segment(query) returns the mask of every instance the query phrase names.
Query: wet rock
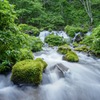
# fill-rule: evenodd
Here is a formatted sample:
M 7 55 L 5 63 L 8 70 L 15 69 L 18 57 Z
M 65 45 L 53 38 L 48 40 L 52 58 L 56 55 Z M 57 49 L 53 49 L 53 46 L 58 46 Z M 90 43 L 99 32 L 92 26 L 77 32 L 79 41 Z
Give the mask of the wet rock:
M 75 52 L 71 51 L 70 51 L 65 55 L 63 56 L 63 60 L 71 62 L 78 62 L 79 61 L 79 57 L 78 56 Z
M 78 32 L 80 33 L 75 34 L 75 37 L 73 38 L 73 42 L 79 42 L 83 39 L 82 34 L 83 33 Z
M 56 74 L 60 77 L 64 77 L 64 73 L 68 71 L 69 69 L 69 68 L 65 66 L 61 63 L 59 63 L 55 65 L 54 64 L 53 68 L 49 69 L 52 71 L 56 73 L 58 73 Z

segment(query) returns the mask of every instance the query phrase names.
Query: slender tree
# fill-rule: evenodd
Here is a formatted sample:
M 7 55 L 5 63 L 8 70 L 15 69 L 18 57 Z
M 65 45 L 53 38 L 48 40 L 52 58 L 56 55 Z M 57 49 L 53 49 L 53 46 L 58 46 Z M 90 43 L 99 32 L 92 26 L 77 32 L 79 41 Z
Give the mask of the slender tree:
M 83 5 L 85 9 L 87 14 L 88 14 L 89 17 L 92 25 L 93 22 L 93 19 L 91 7 L 91 0 L 80 0 Z

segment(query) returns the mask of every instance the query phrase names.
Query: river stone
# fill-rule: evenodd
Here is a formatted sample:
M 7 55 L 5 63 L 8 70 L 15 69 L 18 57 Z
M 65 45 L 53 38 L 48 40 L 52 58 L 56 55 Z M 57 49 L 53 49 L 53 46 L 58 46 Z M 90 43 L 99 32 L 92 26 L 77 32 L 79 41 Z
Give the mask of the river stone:
M 49 70 L 56 72 L 57 73 L 59 77 L 64 77 L 64 73 L 68 71 L 69 69 L 69 68 L 65 66 L 61 63 L 59 63 L 57 64 L 50 68 L 52 69 Z

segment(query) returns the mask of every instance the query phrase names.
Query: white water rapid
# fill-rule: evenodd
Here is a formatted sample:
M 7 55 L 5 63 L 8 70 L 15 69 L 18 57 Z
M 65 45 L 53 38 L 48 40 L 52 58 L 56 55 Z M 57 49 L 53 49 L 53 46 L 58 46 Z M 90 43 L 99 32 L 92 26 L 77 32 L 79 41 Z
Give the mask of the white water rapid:
M 43 80 L 41 84 L 37 87 L 31 86 L 25 86 L 19 87 L 13 84 L 10 80 L 10 75 L 6 76 L 0 75 L 0 100 L 100 100 L 100 59 L 89 57 L 86 54 L 80 53 L 77 52 L 78 55 L 80 60 L 78 63 L 72 63 L 62 60 L 62 55 L 57 53 L 57 47 L 49 48 L 51 47 L 44 47 L 42 51 L 35 53 L 35 58 L 39 57 L 44 59 L 48 64 L 48 66 L 46 70 L 43 74 Z M 56 72 L 55 68 L 54 70 L 54 65 L 58 64 L 59 63 L 60 63 L 67 67 L 65 68 L 70 68 L 66 72 L 65 71 L 66 75 L 61 74 L 63 73 Z M 42 34 L 43 36 L 43 33 Z
M 41 34 L 39 36 L 43 43 L 44 42 L 45 37 L 50 34 L 54 33 L 54 35 L 58 35 L 66 39 L 69 39 L 69 36 L 63 31 L 53 31 L 51 32 L 47 31 L 43 31 L 39 33 Z

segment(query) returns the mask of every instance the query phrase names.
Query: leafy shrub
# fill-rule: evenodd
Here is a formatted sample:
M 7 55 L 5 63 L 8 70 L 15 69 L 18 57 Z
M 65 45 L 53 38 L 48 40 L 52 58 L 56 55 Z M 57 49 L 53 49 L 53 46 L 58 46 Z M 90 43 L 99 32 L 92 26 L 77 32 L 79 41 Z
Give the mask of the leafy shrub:
M 11 72 L 11 68 L 8 66 L 0 65 L 0 74 L 7 74 L 10 70 Z
M 14 6 L 10 4 L 9 3 L 7 0 L 0 0 L 0 30 L 3 30 L 8 29 L 12 26 L 14 26 L 14 21 L 16 17 L 15 15 Z
M 96 38 L 98 39 L 94 39 L 92 44 L 91 48 L 96 55 L 100 55 L 100 38 Z
M 27 56 L 28 56 L 28 53 L 32 55 L 33 54 L 29 52 L 32 52 L 29 50 L 32 50 L 36 52 L 37 51 L 41 50 L 43 45 L 43 44 L 40 39 L 33 36 L 30 36 L 27 34 L 22 33 L 14 34 L 10 31 L 5 32 L 1 31 L 0 32 L 0 47 L 1 45 L 0 50 L 1 55 L 0 56 L 0 60 L 1 62 L 5 60 L 9 61 L 11 64 L 11 65 L 15 63 L 17 60 L 18 62 L 18 57 L 19 59 L 18 54 L 20 55 Z M 25 51 L 22 52 L 26 52 L 26 55 L 24 55 L 21 51 L 20 52 L 21 48 Z M 31 56 L 30 56 L 31 58 L 33 57 Z M 25 48 L 27 49 L 24 49 Z
M 32 51 L 35 52 L 42 50 L 43 43 L 40 39 L 35 37 L 31 37 L 31 43 Z
M 82 32 L 82 33 L 86 33 L 88 31 L 79 27 L 75 27 L 67 25 L 65 28 L 65 32 L 71 37 L 74 37 L 75 35 L 75 33 Z
M 84 37 L 84 41 L 83 39 L 82 43 L 87 45 L 91 47 L 90 48 L 95 55 L 99 55 L 100 53 L 100 25 L 97 27 L 93 29 L 95 30 L 93 30 L 91 35 L 86 37 L 85 39 Z
M 29 35 L 38 36 L 39 34 L 40 33 L 38 28 L 25 24 L 21 24 L 20 23 L 19 28 L 21 32 L 29 34 Z
M 93 39 L 93 37 L 91 36 L 85 36 L 84 38 L 80 43 L 80 44 L 84 44 L 88 46 L 92 45 Z

